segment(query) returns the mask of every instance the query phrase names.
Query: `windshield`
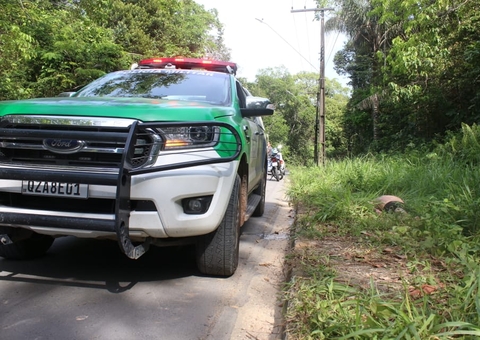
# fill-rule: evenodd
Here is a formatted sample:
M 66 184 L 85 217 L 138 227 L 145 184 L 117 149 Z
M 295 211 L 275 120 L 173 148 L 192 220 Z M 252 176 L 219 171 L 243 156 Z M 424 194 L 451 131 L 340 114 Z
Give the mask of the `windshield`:
M 196 101 L 225 106 L 231 104 L 229 75 L 220 73 L 190 70 L 147 69 L 149 70 L 120 71 L 108 74 L 100 78 L 86 86 L 74 95 L 77 97 L 135 97 L 180 100 Z

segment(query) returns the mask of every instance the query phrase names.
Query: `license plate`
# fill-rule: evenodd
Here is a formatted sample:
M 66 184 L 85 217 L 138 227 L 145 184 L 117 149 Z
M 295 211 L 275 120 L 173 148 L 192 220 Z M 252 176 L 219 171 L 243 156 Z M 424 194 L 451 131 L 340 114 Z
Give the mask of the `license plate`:
M 22 181 L 22 193 L 29 195 L 52 196 L 62 197 L 77 198 L 88 198 L 88 184 L 72 183 L 68 183 L 45 181 Z
M 272 166 L 276 167 L 278 164 L 277 162 L 272 162 Z

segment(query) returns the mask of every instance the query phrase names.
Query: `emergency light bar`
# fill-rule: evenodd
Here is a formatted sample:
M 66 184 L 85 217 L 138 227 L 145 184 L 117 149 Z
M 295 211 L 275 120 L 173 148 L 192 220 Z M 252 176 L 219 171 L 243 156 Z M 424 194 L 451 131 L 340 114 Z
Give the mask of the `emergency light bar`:
M 236 75 L 237 67 L 236 63 L 222 61 L 192 58 L 187 58 L 175 57 L 173 58 L 154 58 L 141 60 L 138 64 L 138 68 L 159 68 L 166 69 L 170 68 L 175 69 L 184 69 L 203 70 L 220 72 L 227 73 Z

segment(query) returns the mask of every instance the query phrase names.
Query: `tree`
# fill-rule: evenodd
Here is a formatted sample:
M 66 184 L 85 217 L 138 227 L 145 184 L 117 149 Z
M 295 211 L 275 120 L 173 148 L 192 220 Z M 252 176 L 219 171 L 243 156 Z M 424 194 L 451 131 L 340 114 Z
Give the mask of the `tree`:
M 478 59 L 480 46 L 477 33 L 479 29 L 478 5 L 475 1 L 383 0 L 333 0 L 338 9 L 335 16 L 326 22 L 327 30 L 339 30 L 346 33 L 350 40 L 335 57 L 336 71 L 350 76 L 353 91 L 345 117 L 344 127 L 352 148 L 361 151 L 401 149 L 412 143 L 422 143 L 443 136 L 451 129 L 458 130 L 462 122 L 471 123 L 480 119 L 480 69 L 474 60 Z
M 39 96 L 56 96 L 58 93 L 84 85 L 109 72 L 129 68 L 129 58 L 124 58 L 124 54 L 120 46 L 112 42 L 110 31 L 95 25 L 87 19 L 81 20 L 74 20 L 69 12 L 58 12 L 49 20 L 53 44 L 41 45 L 39 49 L 35 62 L 40 70 L 35 79 L 34 89 Z M 64 20 L 69 20 L 70 25 L 63 25 Z
M 270 141 L 272 145 L 276 145 L 281 144 L 287 146 L 283 154 L 291 162 L 305 164 L 313 159 L 313 140 L 314 112 L 313 107 L 307 98 L 298 95 L 295 85 L 295 78 L 283 67 L 261 69 L 256 77 L 257 88 L 261 89 L 262 95 L 270 99 L 276 106 L 276 115 L 282 119 L 275 117 L 265 117 L 265 122 L 267 133 L 273 137 Z M 276 134 L 275 130 L 283 131 L 280 134 Z M 283 126 L 279 129 L 280 122 Z
M 280 144 L 284 145 L 287 152 L 283 152 L 290 163 L 294 163 L 302 165 L 313 165 L 314 157 L 316 98 L 318 90 L 318 73 L 303 72 L 292 76 L 284 67 L 261 69 L 256 77 L 256 84 L 248 84 L 248 88 L 255 95 L 267 97 L 277 106 L 274 116 L 264 118 L 267 133 L 273 146 Z M 339 82 L 326 80 L 326 148 L 328 157 L 345 154 L 346 146 L 342 125 L 344 109 L 348 99 L 348 90 L 342 87 Z
M 326 143 L 326 153 L 328 158 L 336 157 L 335 158 L 346 156 L 348 147 L 343 125 L 345 113 L 349 98 L 349 93 L 348 89 L 342 86 L 338 81 L 334 80 L 326 79 L 325 109 L 326 119 L 325 129 Z
M 29 97 L 31 93 L 26 87 L 25 80 L 28 69 L 25 64 L 34 56 L 35 41 L 33 37 L 22 30 L 23 23 L 29 19 L 29 10 L 23 7 L 23 3 L 1 0 L 0 5 L 2 9 L 0 12 L 0 100 L 4 100 L 14 98 L 25 98 Z M 37 8 L 34 4 L 32 7 Z
M 379 94 L 382 91 L 381 60 L 378 55 L 381 50 L 384 54 L 389 47 L 393 30 L 392 27 L 388 28 L 386 24 L 379 21 L 379 15 L 375 12 L 371 2 L 363 0 L 337 0 L 339 7 L 338 14 L 326 22 L 326 31 L 336 30 L 344 33 L 350 38 L 343 51 L 338 52 L 335 58 L 336 66 L 336 70 L 343 74 L 351 74 L 351 81 L 350 83 L 354 89 L 361 88 L 370 88 L 367 98 L 362 98 L 364 110 L 367 109 L 371 110 L 372 128 L 372 133 L 374 141 L 378 141 L 379 137 L 378 125 L 379 113 Z M 365 103 L 371 104 L 366 107 Z
M 223 43 L 223 27 L 218 18 L 218 12 L 214 9 L 210 11 L 206 11 L 203 6 L 198 4 L 192 0 L 125 0 L 100 1 L 94 0 L 80 0 L 80 4 L 87 14 L 94 21 L 103 27 L 112 29 L 114 33 L 114 41 L 119 44 L 129 53 L 143 57 L 164 56 L 209 57 L 219 57 L 223 59 L 229 59 L 230 53 Z
M 385 11 L 384 20 L 390 19 L 393 13 L 401 13 L 410 20 L 404 20 L 405 35 L 397 37 L 393 42 L 392 48 L 387 58 L 384 70 L 390 91 L 388 106 L 395 108 L 403 107 L 407 109 L 411 129 L 407 132 L 413 137 L 428 140 L 445 134 L 447 130 L 459 130 L 462 122 L 471 124 L 480 118 L 479 98 L 480 94 L 480 69 L 476 61 L 480 53 L 480 46 L 477 32 L 480 28 L 480 22 L 478 18 L 478 5 L 471 1 L 443 1 L 431 1 L 408 2 L 401 7 L 393 1 L 384 1 Z
M 133 62 L 145 57 L 181 55 L 195 57 L 213 56 L 229 59 L 229 51 L 223 43 L 223 29 L 215 10 L 208 11 L 191 0 L 56 0 L 14 1 L 0 0 L 0 80 L 0 100 L 55 95 L 65 90 L 77 88 L 107 72 L 127 68 Z

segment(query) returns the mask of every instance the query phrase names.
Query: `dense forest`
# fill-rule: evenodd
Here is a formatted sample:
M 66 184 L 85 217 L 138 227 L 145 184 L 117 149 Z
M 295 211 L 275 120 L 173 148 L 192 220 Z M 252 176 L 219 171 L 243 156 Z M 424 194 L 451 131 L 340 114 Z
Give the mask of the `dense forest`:
M 480 1 L 474 0 L 334 0 L 335 14 L 325 22 L 327 31 L 341 31 L 347 35 L 348 40 L 343 49 L 335 55 L 336 72 L 349 76 L 353 91 L 344 118 L 343 125 L 348 144 L 348 149 L 354 153 L 372 151 L 402 150 L 409 147 L 417 147 L 445 137 L 448 131 L 458 131 L 463 123 L 470 125 L 479 121 L 480 117 L 480 26 Z M 319 6 L 332 5 L 319 0 Z
M 432 145 L 462 128 L 462 124 L 472 125 L 480 119 L 480 13 L 480 3 L 476 0 L 317 0 L 320 7 L 333 6 L 336 10 L 328 13 L 325 24 L 327 31 L 344 32 L 348 41 L 335 57 L 335 67 L 338 73 L 349 76 L 351 89 L 346 89 L 334 80 L 327 79 L 325 105 L 326 120 L 325 129 L 327 159 L 373 152 L 398 151 Z M 151 56 L 178 56 L 229 59 L 230 52 L 223 40 L 223 27 L 215 10 L 208 11 L 192 0 L 0 0 L 0 100 L 53 96 L 63 91 L 78 88 L 107 72 L 128 68 L 131 63 Z M 277 114 L 264 120 L 273 145 L 282 145 L 290 162 L 307 165 L 313 162 L 318 74 L 310 73 L 290 74 L 283 66 L 259 71 L 254 82 L 243 81 L 253 94 L 270 98 L 277 106 Z
M 223 43 L 223 28 L 218 19 L 216 10 L 207 11 L 192 0 L 0 0 L 0 93 L 0 100 L 29 98 L 55 95 L 63 91 L 82 86 L 107 72 L 128 68 L 131 63 L 147 57 L 159 56 L 212 57 L 229 60 L 229 51 Z

